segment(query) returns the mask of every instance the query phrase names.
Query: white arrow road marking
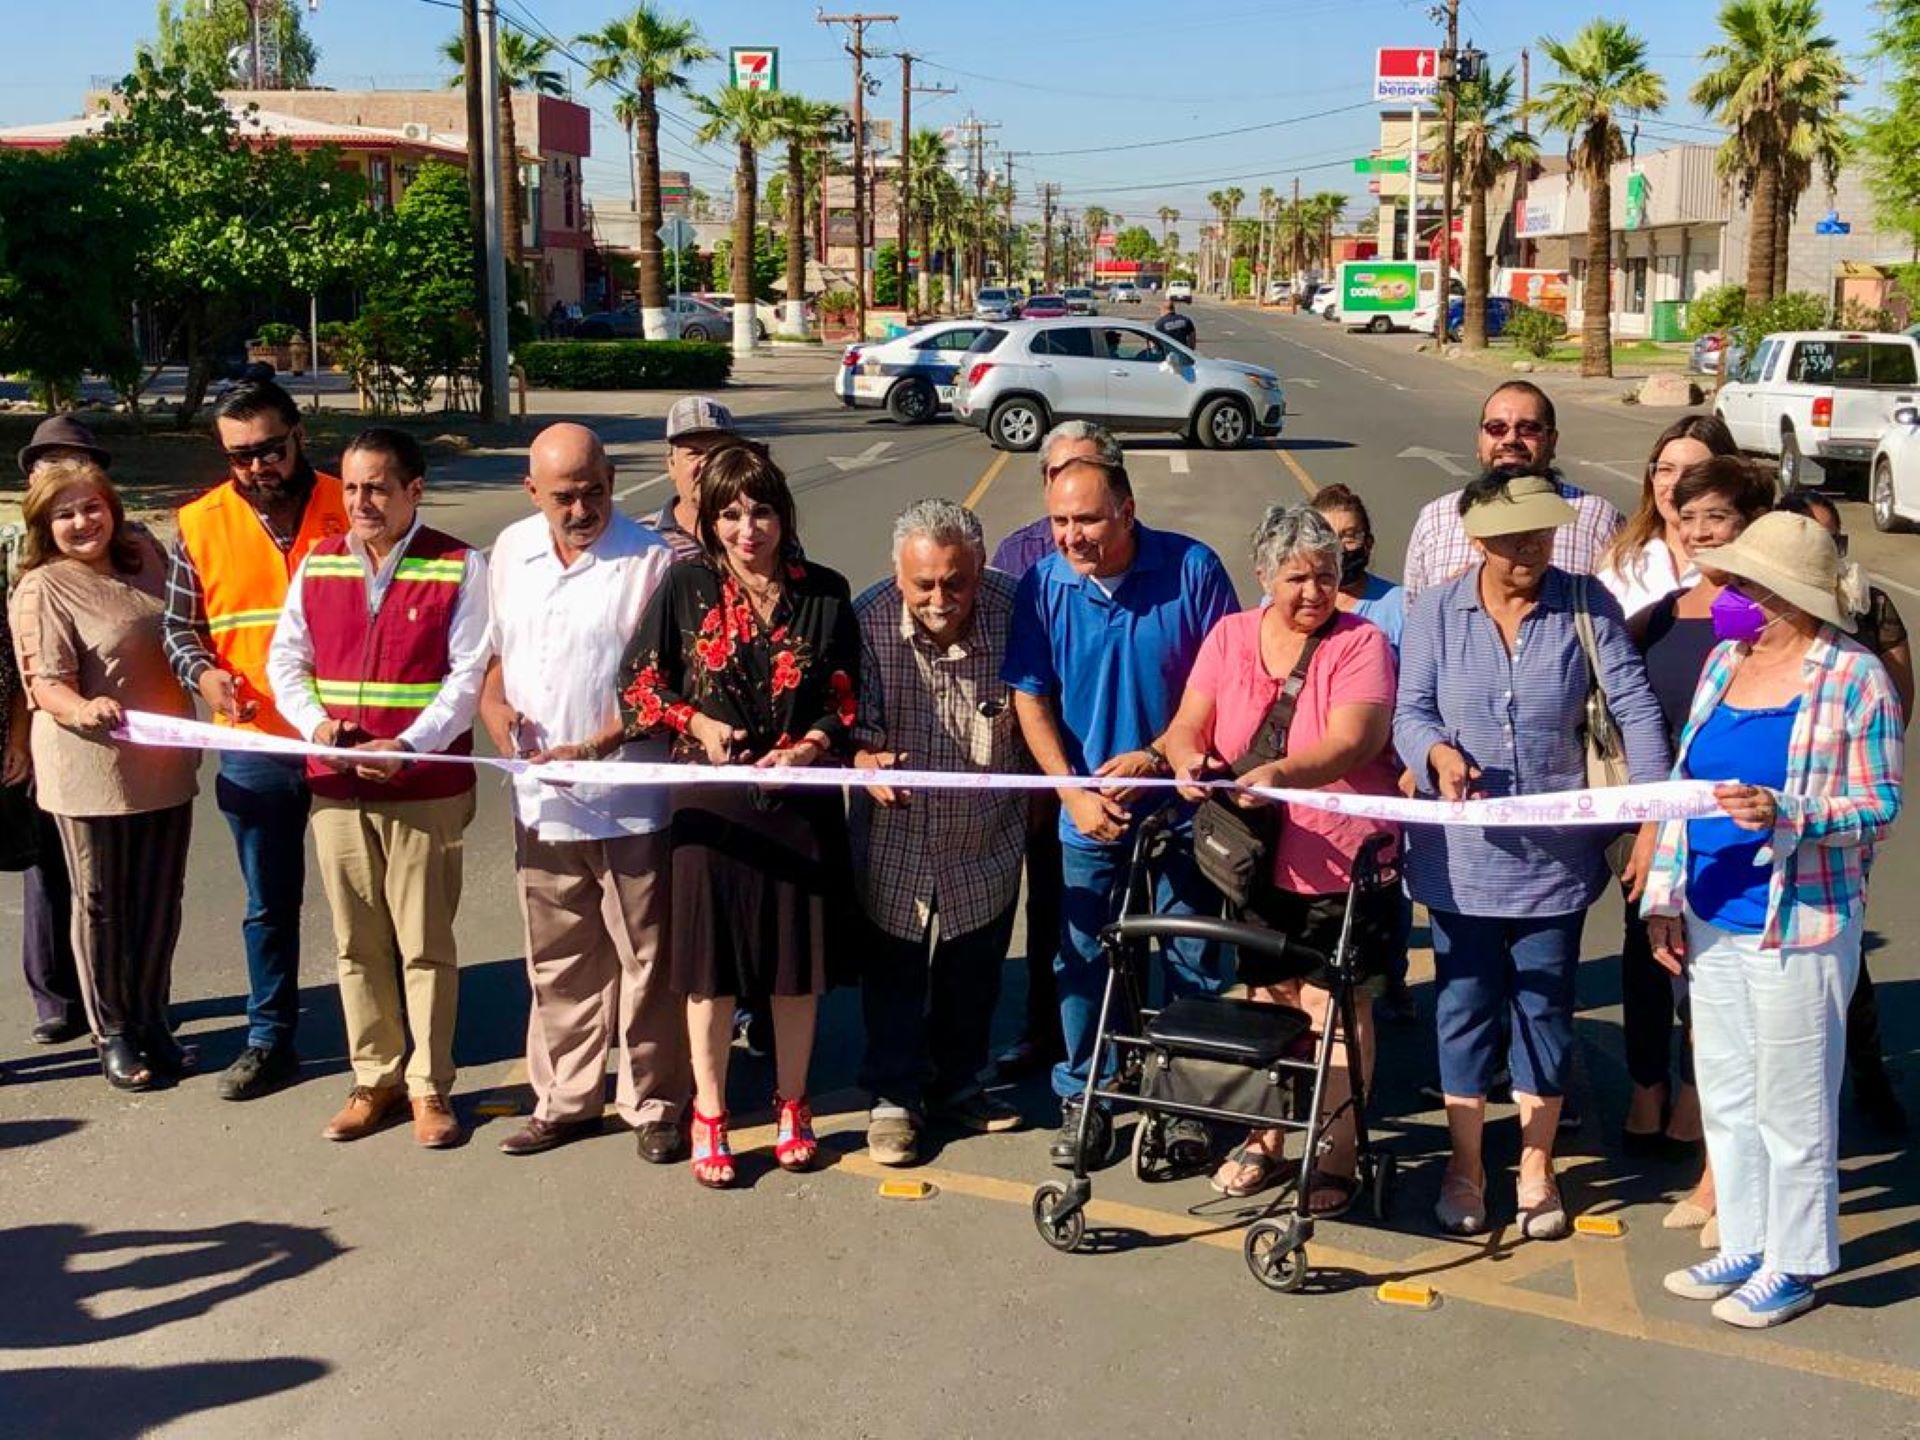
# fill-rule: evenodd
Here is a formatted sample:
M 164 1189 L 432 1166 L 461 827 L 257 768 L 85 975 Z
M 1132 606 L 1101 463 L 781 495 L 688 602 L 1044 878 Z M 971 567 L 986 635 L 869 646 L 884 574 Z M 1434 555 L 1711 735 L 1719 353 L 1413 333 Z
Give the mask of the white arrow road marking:
M 870 445 L 857 457 L 828 456 L 829 462 L 842 472 L 870 467 L 880 462 L 880 457 L 895 443 L 887 440 L 880 440 Z
M 1298 376 L 1285 377 L 1284 383 L 1288 385 L 1298 385 L 1308 389 L 1316 389 L 1320 387 L 1320 381 L 1314 378 Z
M 1442 452 L 1426 447 L 1409 447 L 1400 451 L 1397 458 L 1427 460 L 1442 469 L 1451 476 L 1464 478 L 1474 472 L 1456 462 L 1456 458 L 1450 452 Z
M 1169 451 L 1165 453 L 1172 474 L 1189 474 L 1190 470 L 1188 458 L 1185 453 L 1178 451 Z

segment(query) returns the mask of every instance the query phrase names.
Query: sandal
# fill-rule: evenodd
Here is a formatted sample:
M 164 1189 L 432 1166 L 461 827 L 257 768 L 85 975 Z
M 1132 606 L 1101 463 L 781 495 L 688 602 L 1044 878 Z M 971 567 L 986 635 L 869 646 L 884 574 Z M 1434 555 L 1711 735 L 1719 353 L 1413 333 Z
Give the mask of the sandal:
M 104 1075 L 110 1085 L 119 1090 L 131 1092 L 142 1092 L 152 1089 L 156 1083 L 153 1069 L 141 1055 L 130 1038 L 123 1035 L 102 1037 L 99 1048 Z
M 1444 1233 L 1460 1236 L 1477 1236 L 1486 1229 L 1487 1219 L 1484 1198 L 1484 1178 L 1477 1181 L 1460 1174 L 1448 1174 L 1443 1180 L 1440 1196 L 1434 1212 L 1437 1223 Z
M 812 1115 L 806 1099 L 783 1100 L 775 1095 L 778 1112 L 775 1151 L 776 1160 L 782 1168 L 794 1173 L 810 1169 L 816 1156 L 818 1147 L 812 1124 Z
M 1345 1214 L 1357 1198 L 1360 1188 L 1357 1178 L 1327 1172 L 1316 1168 L 1310 1172 L 1306 1210 L 1317 1219 L 1335 1219 Z
M 724 1110 L 718 1117 L 704 1116 L 694 1107 L 690 1129 L 691 1147 L 691 1169 L 697 1183 L 709 1188 L 726 1188 L 734 1183 L 736 1173 L 727 1132 L 727 1114 Z
M 1209 1179 L 1210 1186 L 1217 1193 L 1233 1198 L 1247 1198 L 1268 1188 L 1275 1182 L 1277 1172 L 1284 1162 L 1284 1157 L 1244 1142 L 1229 1154 L 1221 1167 Z M 1238 1166 L 1242 1174 L 1234 1180 L 1224 1181 L 1219 1177 L 1228 1165 Z
M 1536 1188 L 1522 1185 L 1517 1194 L 1517 1221 L 1522 1234 L 1530 1240 L 1556 1240 L 1566 1238 L 1571 1227 L 1557 1183 L 1550 1178 Z

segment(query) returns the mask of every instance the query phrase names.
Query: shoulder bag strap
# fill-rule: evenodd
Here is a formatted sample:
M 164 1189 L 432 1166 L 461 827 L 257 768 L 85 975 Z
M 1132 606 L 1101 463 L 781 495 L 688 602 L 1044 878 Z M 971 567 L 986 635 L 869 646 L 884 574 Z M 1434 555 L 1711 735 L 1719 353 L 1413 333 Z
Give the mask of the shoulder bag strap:
M 1237 778 L 1260 766 L 1285 756 L 1288 736 L 1295 714 L 1299 695 L 1303 691 L 1311 661 L 1319 645 L 1332 631 L 1338 619 L 1338 612 L 1308 637 L 1290 673 L 1281 686 L 1252 745 L 1232 767 L 1232 774 Z
M 1578 637 L 1590 670 L 1590 681 L 1587 706 L 1589 726 L 1602 749 L 1613 754 L 1623 753 L 1618 728 L 1613 717 L 1603 679 L 1597 649 L 1597 643 L 1589 606 L 1590 576 L 1573 576 L 1572 581 L 1575 605 L 1574 616 Z

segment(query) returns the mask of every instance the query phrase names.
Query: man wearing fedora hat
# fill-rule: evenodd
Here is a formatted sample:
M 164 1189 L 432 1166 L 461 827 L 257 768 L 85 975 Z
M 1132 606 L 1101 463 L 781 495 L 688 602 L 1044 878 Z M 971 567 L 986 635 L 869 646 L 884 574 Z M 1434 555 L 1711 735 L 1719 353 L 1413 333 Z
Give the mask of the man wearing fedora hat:
M 36 863 L 23 872 L 23 970 L 37 1018 L 30 1035 L 36 1044 L 59 1044 L 84 1032 L 78 977 L 71 941 L 71 888 L 59 836 L 50 817 L 36 807 Z M 6 617 L 5 595 L 11 575 L 11 543 L 0 545 L 0 644 L 0 752 L 6 756 L 0 779 L 9 784 L 21 783 L 31 775 L 26 749 L 25 705 Z M 87 458 L 107 469 L 112 458 L 85 425 L 63 413 L 42 421 L 17 456 L 20 471 L 28 480 L 39 466 L 70 458 Z

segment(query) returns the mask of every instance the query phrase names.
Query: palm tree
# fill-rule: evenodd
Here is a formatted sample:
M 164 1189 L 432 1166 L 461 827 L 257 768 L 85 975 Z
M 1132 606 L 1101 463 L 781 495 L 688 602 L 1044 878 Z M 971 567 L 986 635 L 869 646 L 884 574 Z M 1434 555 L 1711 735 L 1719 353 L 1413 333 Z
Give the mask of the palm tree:
M 1790 212 L 1813 175 L 1810 153 L 1795 164 L 1795 142 L 1809 149 L 1812 127 L 1833 119 L 1846 95 L 1849 78 L 1833 37 L 1817 33 L 1822 20 L 1815 0 L 1728 0 L 1717 17 L 1724 38 L 1702 54 L 1711 66 L 1695 83 L 1690 98 L 1732 131 L 1716 159 L 1721 178 L 1749 204 L 1750 231 L 1747 259 L 1747 306 L 1753 312 L 1773 297 L 1776 268 L 1784 274 L 1784 259 L 1775 264 L 1781 240 L 1783 206 Z M 1784 188 L 1791 179 L 1800 182 L 1790 196 Z
M 1163 205 L 1157 209 L 1157 217 L 1162 227 L 1161 244 L 1163 263 L 1167 268 L 1167 274 L 1170 279 L 1172 266 L 1170 255 L 1172 248 L 1169 244 L 1170 227 L 1181 219 L 1181 212 L 1176 208 Z
M 1786 293 L 1791 222 L 1797 213 L 1800 198 L 1811 188 L 1817 172 L 1830 197 L 1837 184 L 1839 172 L 1850 156 L 1856 141 L 1854 132 L 1837 111 L 1804 116 L 1783 165 L 1773 262 L 1772 294 L 1777 297 Z
M 1098 205 L 1088 205 L 1083 212 L 1082 221 L 1087 240 L 1088 269 L 1092 270 L 1098 259 L 1098 237 L 1106 228 L 1110 219 L 1109 211 Z
M 612 87 L 632 96 L 631 125 L 636 154 L 640 293 L 643 330 L 648 339 L 668 338 L 668 315 L 659 231 L 661 224 L 658 94 L 688 90 L 687 69 L 716 57 L 692 21 L 666 15 L 649 3 L 640 3 L 626 18 L 610 22 L 600 30 L 577 37 L 577 43 L 595 55 L 588 68 L 588 84 Z
M 1256 300 L 1264 300 L 1272 266 L 1273 236 L 1279 203 L 1276 191 L 1270 186 L 1263 186 L 1256 195 L 1260 219 L 1256 253 L 1256 277 L 1255 294 Z
M 1238 209 L 1245 197 L 1245 192 L 1237 186 L 1222 191 L 1223 212 L 1226 240 L 1226 293 L 1229 299 L 1233 296 L 1235 247 L 1234 242 L 1235 221 Z
M 1337 192 L 1318 192 L 1308 200 L 1309 212 L 1316 223 L 1314 233 L 1320 264 L 1330 269 L 1332 262 L 1332 244 L 1334 228 L 1340 223 L 1349 202 L 1346 196 Z
M 1173 273 L 1182 265 L 1181 238 L 1178 232 L 1170 230 L 1163 236 L 1163 249 L 1162 260 L 1168 281 L 1172 279 Z
M 1588 189 L 1588 212 L 1581 373 L 1585 377 L 1612 376 L 1610 313 L 1611 279 L 1610 170 L 1626 153 L 1619 119 L 1658 112 L 1667 100 L 1664 80 L 1647 66 L 1647 44 L 1620 22 L 1600 19 L 1590 22 L 1567 43 L 1544 37 L 1540 47 L 1560 72 L 1527 107 L 1527 113 L 1539 117 L 1547 129 L 1567 134 L 1569 164 Z
M 805 285 L 807 253 L 806 224 L 808 191 L 806 158 L 809 150 L 825 141 L 838 116 L 838 108 L 830 103 L 812 101 L 796 94 L 783 94 L 777 106 L 776 127 L 786 146 L 787 171 L 784 186 L 787 238 L 787 265 L 784 333 L 802 337 L 806 336 Z
M 936 216 L 950 211 L 955 182 L 947 169 L 950 154 L 948 144 L 937 130 L 923 129 L 912 134 L 910 146 L 910 158 L 913 180 L 912 207 L 916 241 L 922 257 L 918 299 L 921 312 L 931 311 L 932 258 Z
M 520 91 L 559 96 L 565 89 L 561 73 L 546 66 L 555 49 L 548 39 L 528 36 L 515 29 L 502 29 L 498 36 L 497 59 L 500 93 L 500 185 L 509 264 L 517 268 L 524 262 L 524 202 L 513 95 Z M 462 88 L 465 76 L 464 35 L 457 33 L 442 44 L 442 55 L 456 67 L 448 88 Z
M 1488 72 L 1456 87 L 1454 175 L 1466 198 L 1464 249 L 1465 281 L 1463 339 L 1467 349 L 1485 349 L 1487 342 L 1485 315 L 1490 265 L 1486 241 L 1488 194 L 1502 175 L 1516 164 L 1533 160 L 1539 151 L 1533 139 L 1520 129 L 1514 102 L 1514 72 L 1509 69 L 1497 75 Z
M 736 147 L 731 287 L 733 295 L 733 344 L 736 354 L 751 354 L 754 345 L 756 288 L 754 268 L 757 234 L 757 158 L 759 151 L 783 138 L 783 100 L 773 91 L 743 88 L 730 83 L 712 95 L 695 95 L 692 103 L 701 120 L 695 139 L 701 145 L 731 140 Z
M 1221 230 L 1221 221 L 1225 211 L 1224 191 L 1216 190 L 1208 192 L 1206 199 L 1213 214 L 1216 233 Z M 1218 269 L 1218 247 L 1208 247 L 1204 231 L 1201 244 L 1203 253 L 1211 257 L 1207 275 L 1202 277 L 1203 283 L 1210 284 L 1217 279 Z

